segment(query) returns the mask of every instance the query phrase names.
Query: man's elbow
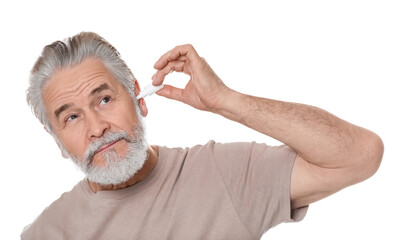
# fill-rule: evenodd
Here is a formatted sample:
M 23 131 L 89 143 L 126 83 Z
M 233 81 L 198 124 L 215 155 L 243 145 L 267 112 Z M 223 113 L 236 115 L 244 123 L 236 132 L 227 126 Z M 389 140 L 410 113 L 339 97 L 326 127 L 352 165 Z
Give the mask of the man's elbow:
M 364 138 L 361 143 L 363 148 L 359 162 L 356 168 L 360 168 L 355 172 L 359 173 L 358 182 L 365 180 L 369 178 L 375 174 L 379 168 L 382 160 L 384 149 L 384 145 L 382 140 L 377 134 L 370 132 L 367 137 Z

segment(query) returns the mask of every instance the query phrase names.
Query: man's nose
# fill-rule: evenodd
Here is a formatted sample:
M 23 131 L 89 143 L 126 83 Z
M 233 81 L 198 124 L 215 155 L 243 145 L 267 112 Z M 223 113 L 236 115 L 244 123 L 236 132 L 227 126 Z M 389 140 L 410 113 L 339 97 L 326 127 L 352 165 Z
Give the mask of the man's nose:
M 104 133 L 108 130 L 109 130 L 110 126 L 109 122 L 102 116 L 101 116 L 97 113 L 90 113 L 88 119 L 88 137 L 91 138 L 97 138 L 102 137 Z

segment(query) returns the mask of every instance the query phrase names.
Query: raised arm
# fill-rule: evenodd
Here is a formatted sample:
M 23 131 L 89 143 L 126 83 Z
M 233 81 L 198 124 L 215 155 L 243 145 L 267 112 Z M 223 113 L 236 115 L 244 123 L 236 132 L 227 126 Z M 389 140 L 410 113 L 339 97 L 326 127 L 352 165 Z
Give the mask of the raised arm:
M 175 48 L 165 54 L 156 62 L 155 67 L 158 70 L 153 77 L 153 84 L 157 85 L 164 81 L 164 77 L 172 71 L 184 72 L 191 77 L 184 90 L 167 85 L 157 93 L 162 96 L 180 101 L 199 109 L 219 114 L 278 140 L 291 147 L 298 153 L 292 174 L 291 191 L 292 209 L 304 206 L 321 199 L 346 187 L 364 180 L 373 175 L 379 167 L 383 153 L 383 143 L 377 135 L 370 131 L 347 122 L 319 108 L 307 105 L 255 97 L 237 92 L 227 87 L 213 71 L 204 59 L 200 57 L 191 45 L 183 45 Z

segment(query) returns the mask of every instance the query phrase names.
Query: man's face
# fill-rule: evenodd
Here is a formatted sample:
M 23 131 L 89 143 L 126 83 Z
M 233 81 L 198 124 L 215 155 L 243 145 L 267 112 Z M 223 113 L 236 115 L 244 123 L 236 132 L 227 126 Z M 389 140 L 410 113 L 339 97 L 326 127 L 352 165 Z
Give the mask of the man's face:
M 85 60 L 80 64 L 73 67 L 64 69 L 56 73 L 46 84 L 42 94 L 48 118 L 55 133 L 65 151 L 79 161 L 83 161 L 83 165 L 88 168 L 93 167 L 97 169 L 109 167 L 110 161 L 118 161 L 129 154 L 132 150 L 131 145 L 139 140 L 143 141 L 142 136 L 136 136 L 143 134 L 141 121 L 137 115 L 136 105 L 124 87 L 112 75 L 100 60 L 91 58 Z M 85 159 L 85 154 L 89 149 L 90 159 Z M 101 139 L 110 139 L 102 143 Z M 115 134 L 119 136 L 106 138 Z

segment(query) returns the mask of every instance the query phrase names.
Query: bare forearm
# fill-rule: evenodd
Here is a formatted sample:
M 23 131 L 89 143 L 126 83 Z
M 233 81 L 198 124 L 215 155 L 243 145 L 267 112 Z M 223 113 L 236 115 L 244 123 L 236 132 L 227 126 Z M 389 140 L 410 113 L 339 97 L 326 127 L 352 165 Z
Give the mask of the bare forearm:
M 227 100 L 218 113 L 229 119 L 239 122 L 255 130 L 265 134 L 280 141 L 296 150 L 302 158 L 318 166 L 328 168 L 339 168 L 354 164 L 354 161 L 360 161 L 363 156 L 367 152 L 365 144 L 374 142 L 372 141 L 365 141 L 371 138 L 376 138 L 376 135 L 367 130 L 351 124 L 319 108 L 307 105 L 267 99 L 241 94 L 231 90 L 227 97 Z

